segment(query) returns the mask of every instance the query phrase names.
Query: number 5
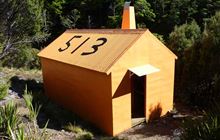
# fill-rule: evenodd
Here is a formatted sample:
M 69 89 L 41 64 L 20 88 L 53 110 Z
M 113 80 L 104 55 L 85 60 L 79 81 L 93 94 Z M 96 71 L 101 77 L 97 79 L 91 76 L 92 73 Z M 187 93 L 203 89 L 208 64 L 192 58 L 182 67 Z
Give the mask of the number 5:
M 71 44 L 69 43 L 75 38 L 81 38 L 83 36 L 79 35 L 80 36 L 77 35 L 75 36 L 74 36 L 69 40 L 66 42 L 67 47 L 63 49 L 61 48 L 58 49 L 59 53 L 60 52 L 64 51 L 69 48 Z

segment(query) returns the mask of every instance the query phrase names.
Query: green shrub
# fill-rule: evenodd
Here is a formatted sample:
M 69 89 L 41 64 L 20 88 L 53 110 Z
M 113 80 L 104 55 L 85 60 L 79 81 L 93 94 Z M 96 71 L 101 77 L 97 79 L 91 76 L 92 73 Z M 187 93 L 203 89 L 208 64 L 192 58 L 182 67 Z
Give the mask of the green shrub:
M 170 33 L 169 37 L 168 46 L 180 57 L 181 57 L 186 49 L 192 47 L 196 41 L 198 41 L 201 37 L 201 30 L 197 23 L 194 21 L 190 22 L 192 23 L 187 23 L 180 26 L 175 26 L 175 27 L 174 31 Z
M 156 33 L 153 33 L 154 35 L 155 36 L 163 43 L 165 44 L 164 36 L 160 34 Z
M 23 67 L 29 69 L 35 68 L 39 68 L 40 66 L 39 58 L 37 57 L 37 53 L 40 51 L 36 49 L 31 47 L 32 46 L 21 46 L 14 50 L 10 51 L 10 53 L 4 58 L 2 62 L 2 66 L 13 67 L 17 68 L 21 68 Z
M 199 26 L 194 22 L 190 24 L 185 24 L 181 26 L 175 28 L 175 30 L 170 34 L 168 46 L 178 55 L 178 59 L 176 63 L 175 78 L 175 96 L 180 98 L 179 100 L 191 105 L 196 106 L 203 109 L 208 107 L 215 101 L 220 102 L 220 67 L 218 67 L 220 64 L 220 31 L 220 12 L 217 12 L 216 15 L 206 20 L 205 27 L 201 33 Z
M 114 16 L 108 16 L 107 25 L 108 28 L 119 28 L 121 24 L 121 16 L 116 15 Z
M 181 138 L 184 140 L 190 140 L 188 139 L 195 140 L 219 140 L 220 138 L 220 110 L 219 106 L 220 105 L 216 106 L 215 107 L 211 113 L 209 113 L 205 114 L 204 118 L 194 119 L 190 119 L 184 122 L 183 124 L 183 128 L 184 132 Z
M 0 85 L 0 100 L 1 100 L 8 95 L 8 93 L 9 85 L 5 83 L 1 84 Z

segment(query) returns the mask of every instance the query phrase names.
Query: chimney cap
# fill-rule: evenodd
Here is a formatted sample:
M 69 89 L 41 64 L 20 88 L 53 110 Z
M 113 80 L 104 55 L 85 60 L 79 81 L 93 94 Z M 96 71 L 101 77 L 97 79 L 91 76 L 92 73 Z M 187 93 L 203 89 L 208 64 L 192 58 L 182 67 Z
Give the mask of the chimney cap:
M 131 1 L 126 1 L 124 7 L 123 14 L 122 23 L 122 27 L 120 28 L 125 29 L 136 29 L 135 14 L 134 10 L 134 6 L 131 6 L 132 3 L 133 5 L 134 0 L 129 0 Z
M 134 0 L 128 0 L 130 1 L 126 1 L 125 4 L 125 5 L 129 7 L 130 6 L 134 6 Z

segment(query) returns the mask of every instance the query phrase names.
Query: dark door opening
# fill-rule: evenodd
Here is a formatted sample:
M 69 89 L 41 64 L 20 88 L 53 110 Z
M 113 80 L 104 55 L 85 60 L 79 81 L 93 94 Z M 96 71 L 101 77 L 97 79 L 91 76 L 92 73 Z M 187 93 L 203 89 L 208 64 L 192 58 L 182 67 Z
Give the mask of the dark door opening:
M 132 118 L 144 118 L 145 116 L 145 93 L 146 87 L 145 89 L 146 81 L 145 83 L 146 79 L 146 76 L 138 77 L 137 75 L 133 74 L 132 73 L 131 80 L 131 84 L 132 90 L 131 95 L 132 93 L 131 98 L 132 103 L 131 107 L 132 111 L 131 112 L 132 114 Z

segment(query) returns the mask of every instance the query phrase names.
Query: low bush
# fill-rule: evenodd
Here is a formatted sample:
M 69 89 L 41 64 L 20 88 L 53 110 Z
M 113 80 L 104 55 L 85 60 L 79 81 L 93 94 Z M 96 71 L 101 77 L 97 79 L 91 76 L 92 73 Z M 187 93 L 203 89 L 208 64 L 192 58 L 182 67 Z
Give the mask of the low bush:
M 39 57 L 38 59 L 37 53 L 40 51 L 36 49 L 31 47 L 32 46 L 21 46 L 14 50 L 10 51 L 10 53 L 6 56 L 4 58 L 1 63 L 2 63 L 2 66 L 12 67 L 19 68 L 25 68 L 29 69 L 38 68 L 40 67 Z
M 210 112 L 206 114 L 205 114 L 204 118 L 196 119 L 193 120 L 193 119 L 186 120 L 183 124 L 183 128 L 184 132 L 181 138 L 184 140 L 190 140 L 188 139 L 195 140 L 219 140 L 220 138 L 220 109 L 219 105 L 212 110 L 215 110 Z

